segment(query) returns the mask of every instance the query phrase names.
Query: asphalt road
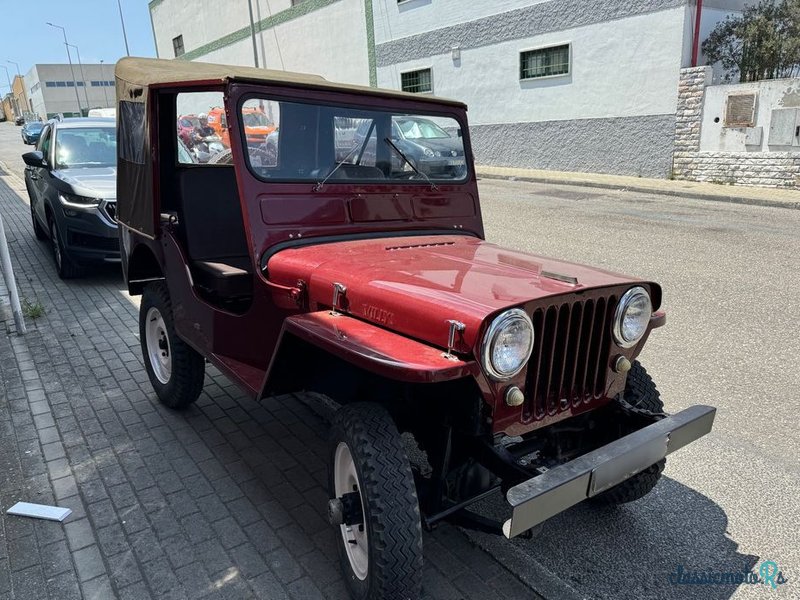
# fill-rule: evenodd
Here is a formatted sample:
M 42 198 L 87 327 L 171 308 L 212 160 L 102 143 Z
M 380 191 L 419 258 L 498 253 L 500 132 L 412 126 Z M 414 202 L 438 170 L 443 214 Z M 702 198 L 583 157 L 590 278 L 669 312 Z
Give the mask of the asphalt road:
M 535 539 L 509 541 L 479 534 L 473 538 L 544 595 L 551 598 L 699 598 L 800 597 L 800 474 L 798 422 L 800 381 L 800 342 L 797 325 L 800 290 L 800 211 L 575 187 L 488 180 L 480 182 L 487 238 L 513 248 L 599 266 L 657 281 L 663 286 L 667 325 L 652 335 L 640 359 L 657 382 L 669 412 L 702 402 L 719 408 L 713 433 L 670 457 L 663 480 L 649 497 L 616 510 L 579 506 L 549 521 Z M 681 566 L 685 571 L 726 572 L 757 568 L 765 560 L 775 561 L 789 582 L 773 593 L 767 586 L 740 585 L 684 586 L 671 584 L 668 576 Z M 20 129 L 5 123 L 0 124 L 0 159 L 15 173 L 22 174 Z M 486 511 L 502 512 L 502 502 L 489 502 Z

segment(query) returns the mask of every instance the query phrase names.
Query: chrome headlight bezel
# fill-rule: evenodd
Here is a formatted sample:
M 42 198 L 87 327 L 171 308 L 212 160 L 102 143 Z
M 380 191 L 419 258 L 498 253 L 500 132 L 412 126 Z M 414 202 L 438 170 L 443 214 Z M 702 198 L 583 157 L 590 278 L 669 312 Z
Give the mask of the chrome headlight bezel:
M 484 336 L 481 347 L 481 360 L 485 373 L 492 379 L 496 381 L 507 381 L 517 375 L 527 365 L 533 350 L 535 334 L 531 319 L 523 309 L 515 308 L 506 311 L 497 316 L 492 322 Z M 523 359 L 515 369 L 503 372 L 497 369 L 492 360 L 494 344 L 501 333 L 512 324 L 523 322 L 530 332 L 530 340 Z
M 648 324 L 653 312 L 652 300 L 647 289 L 641 286 L 637 286 L 628 290 L 621 298 L 615 311 L 612 331 L 615 343 L 620 347 L 625 348 L 630 348 L 638 344 L 648 329 Z M 623 322 L 628 310 L 635 300 L 641 297 L 646 298 L 649 309 L 649 313 L 642 329 L 640 333 L 631 339 L 626 339 L 623 334 Z

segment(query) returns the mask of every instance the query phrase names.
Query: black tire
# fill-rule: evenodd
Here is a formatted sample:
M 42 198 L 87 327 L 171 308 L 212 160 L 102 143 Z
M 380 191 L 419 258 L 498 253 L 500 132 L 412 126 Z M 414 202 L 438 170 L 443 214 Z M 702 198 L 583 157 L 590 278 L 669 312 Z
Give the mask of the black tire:
M 66 252 L 62 243 L 60 233 L 55 219 L 50 215 L 48 221 L 49 235 L 51 242 L 51 247 L 58 277 L 64 280 L 79 277 L 82 273 L 82 269 L 78 266 Z
M 413 476 L 402 439 L 393 421 L 386 410 L 379 405 L 370 403 L 354 403 L 338 410 L 334 415 L 330 437 L 329 466 L 329 489 L 331 498 L 337 498 L 334 476 L 337 448 L 343 443 L 347 446 L 357 473 L 367 539 L 367 571 L 364 580 L 357 576 L 348 557 L 343 530 L 336 526 L 336 536 L 342 572 L 352 598 L 359 600 L 413 600 L 420 597 L 423 562 L 421 525 L 419 507 Z
M 145 367 L 152 385 L 160 402 L 171 409 L 183 409 L 196 402 L 203 388 L 205 363 L 204 358 L 177 335 L 174 326 L 171 302 L 167 288 L 162 282 L 148 284 L 144 289 L 140 305 L 139 322 L 140 341 Z M 163 320 L 164 339 L 166 340 L 166 351 L 170 358 L 170 371 L 167 377 L 162 377 L 165 381 L 160 380 L 153 365 L 148 351 L 147 328 L 147 315 L 155 316 L 150 309 L 155 309 Z
M 597 504 L 606 506 L 623 504 L 640 499 L 649 493 L 657 485 L 665 466 L 666 458 L 639 473 L 591 499 Z M 664 406 L 654 382 L 643 366 L 635 360 L 630 371 L 629 371 L 623 396 L 624 400 L 633 407 L 655 413 L 663 413 Z

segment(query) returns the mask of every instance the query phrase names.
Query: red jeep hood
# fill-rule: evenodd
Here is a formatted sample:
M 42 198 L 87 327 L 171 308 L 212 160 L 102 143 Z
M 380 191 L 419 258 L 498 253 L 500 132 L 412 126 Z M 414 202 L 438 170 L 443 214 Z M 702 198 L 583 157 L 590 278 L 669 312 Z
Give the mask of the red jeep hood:
M 447 320 L 454 319 L 466 324 L 461 352 L 473 348 L 484 319 L 499 311 L 545 297 L 591 288 L 629 283 L 635 280 L 606 271 L 511 250 L 471 237 L 462 235 L 440 236 L 415 236 L 326 243 L 282 250 L 269 259 L 268 268 L 270 281 L 285 285 L 294 285 L 299 278 L 307 283 L 311 310 L 331 307 L 334 282 L 346 285 L 346 313 L 441 347 L 446 347 L 448 330 Z M 577 278 L 577 286 L 542 276 L 542 271 Z

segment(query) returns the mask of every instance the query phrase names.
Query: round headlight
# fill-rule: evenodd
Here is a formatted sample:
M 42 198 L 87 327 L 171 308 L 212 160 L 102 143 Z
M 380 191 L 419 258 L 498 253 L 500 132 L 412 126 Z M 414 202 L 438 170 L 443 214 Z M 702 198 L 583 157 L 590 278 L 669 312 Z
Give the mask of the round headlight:
M 485 370 L 490 377 L 496 380 L 506 380 L 517 374 L 525 365 L 529 359 L 533 348 L 534 334 L 532 323 L 527 314 L 522 309 L 512 309 L 503 313 L 494 319 L 485 336 L 482 347 L 482 361 Z
M 613 332 L 616 344 L 624 348 L 630 348 L 640 341 L 646 330 L 652 314 L 652 304 L 648 292 L 642 287 L 634 287 L 627 291 L 622 297 L 616 309 L 614 321 Z

